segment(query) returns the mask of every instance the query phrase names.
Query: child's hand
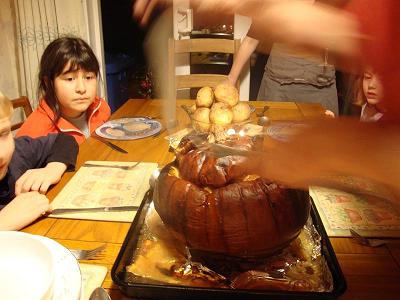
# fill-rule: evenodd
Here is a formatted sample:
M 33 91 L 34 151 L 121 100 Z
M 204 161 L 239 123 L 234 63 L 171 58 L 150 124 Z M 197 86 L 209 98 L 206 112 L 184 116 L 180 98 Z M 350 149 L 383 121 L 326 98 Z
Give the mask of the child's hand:
M 31 169 L 25 172 L 17 181 L 15 187 L 15 191 L 16 195 L 27 192 L 32 191 L 37 191 L 43 194 L 46 193 L 50 185 L 57 183 L 61 178 L 67 167 L 64 163 L 56 162 L 49 162 L 45 168 L 35 169 Z
M 331 111 L 329 110 L 325 110 L 325 116 L 332 118 L 335 118 L 335 114 Z
M 41 216 L 51 211 L 51 207 L 47 198 L 47 197 L 37 192 L 29 192 L 20 195 L 16 197 L 7 205 L 0 211 L 0 230 L 18 230 L 28 225 Z

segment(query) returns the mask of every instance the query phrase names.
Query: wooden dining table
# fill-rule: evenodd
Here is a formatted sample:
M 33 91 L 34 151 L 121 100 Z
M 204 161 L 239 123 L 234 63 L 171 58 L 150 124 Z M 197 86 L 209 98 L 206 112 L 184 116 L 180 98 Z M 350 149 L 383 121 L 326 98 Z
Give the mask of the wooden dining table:
M 331 242 L 347 282 L 347 289 L 340 299 L 400 299 L 400 244 L 389 244 L 375 248 L 359 245 L 350 238 L 331 237 Z M 106 266 L 108 270 L 103 286 L 109 293 L 112 299 L 125 299 L 118 287 L 111 279 L 111 269 L 132 223 L 68 219 L 47 218 L 40 219 L 21 231 L 44 236 L 55 240 L 68 248 L 90 249 L 103 244 L 107 245 L 105 253 L 98 259 L 83 262 L 91 264 Z M 165 137 L 179 130 L 190 126 L 190 119 L 181 107 L 182 104 L 192 105 L 194 100 L 177 100 L 176 107 L 176 126 L 161 132 L 158 136 L 128 141 L 111 141 L 129 152 L 126 154 L 117 152 L 96 139 L 90 138 L 80 145 L 76 168 L 77 171 L 83 163 L 89 160 L 112 161 L 140 161 L 155 162 L 162 166 L 168 163 L 174 159 L 173 153 L 168 152 L 169 144 Z M 264 113 L 272 122 L 283 121 L 298 121 L 324 117 L 324 109 L 318 104 L 286 102 L 250 101 L 259 112 L 265 104 L 270 108 Z M 130 99 L 112 115 L 112 119 L 124 117 L 147 116 L 157 118 L 164 124 L 162 110 L 163 100 Z M 60 182 L 48 192 L 47 196 L 52 200 L 69 181 L 76 172 L 69 172 L 64 174 Z

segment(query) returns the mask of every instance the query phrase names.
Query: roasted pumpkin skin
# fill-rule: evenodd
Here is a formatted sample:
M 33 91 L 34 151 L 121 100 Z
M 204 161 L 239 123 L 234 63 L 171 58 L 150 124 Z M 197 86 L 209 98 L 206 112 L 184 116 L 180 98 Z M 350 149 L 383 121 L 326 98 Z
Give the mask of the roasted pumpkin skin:
M 309 215 L 310 205 L 308 197 L 299 197 L 299 191 L 284 188 L 266 179 L 255 176 L 252 180 L 243 173 L 241 166 L 245 161 L 245 157 L 235 156 L 214 157 L 212 153 L 202 151 L 186 145 L 177 155 L 177 159 L 164 167 L 161 171 L 155 187 L 154 200 L 155 208 L 163 221 L 189 248 L 201 251 L 243 258 L 250 257 L 265 257 L 284 247 L 299 234 Z

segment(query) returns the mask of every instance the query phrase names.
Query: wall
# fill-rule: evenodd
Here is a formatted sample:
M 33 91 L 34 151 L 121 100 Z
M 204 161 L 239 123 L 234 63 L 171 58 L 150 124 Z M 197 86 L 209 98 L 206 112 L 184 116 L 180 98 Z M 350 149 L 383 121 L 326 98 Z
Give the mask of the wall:
M 0 35 L 2 39 L 0 43 L 0 90 L 11 99 L 23 95 L 27 95 L 35 108 L 37 102 L 36 96 L 38 64 L 42 53 L 48 42 L 60 35 L 71 34 L 82 37 L 90 43 L 87 23 L 87 2 L 97 2 L 97 0 L 19 0 L 0 0 Z
M 15 25 L 15 17 L 14 10 L 11 8 L 13 4 L 13 0 L 0 0 L 0 35 L 1 39 L 0 46 L 0 89 L 4 94 L 10 98 L 15 98 L 21 94 L 18 68 L 17 51 Z

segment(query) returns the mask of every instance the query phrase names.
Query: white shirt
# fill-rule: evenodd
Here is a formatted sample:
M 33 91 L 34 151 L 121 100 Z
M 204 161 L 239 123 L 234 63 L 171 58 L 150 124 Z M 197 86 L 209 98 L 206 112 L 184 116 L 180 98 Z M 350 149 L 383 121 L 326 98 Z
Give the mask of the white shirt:
M 73 118 L 63 117 L 77 127 L 85 136 L 87 139 L 90 135 L 89 129 L 88 127 L 87 116 L 86 112 L 80 116 L 76 118 Z

